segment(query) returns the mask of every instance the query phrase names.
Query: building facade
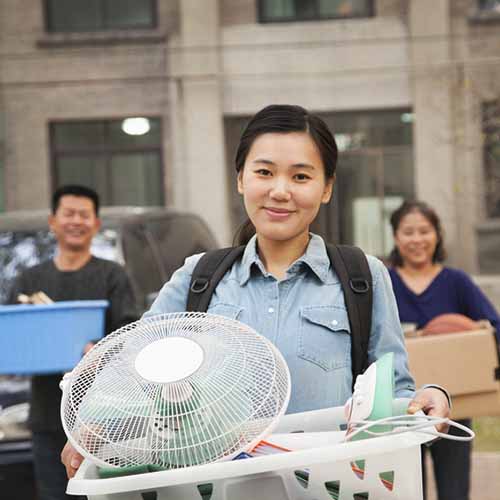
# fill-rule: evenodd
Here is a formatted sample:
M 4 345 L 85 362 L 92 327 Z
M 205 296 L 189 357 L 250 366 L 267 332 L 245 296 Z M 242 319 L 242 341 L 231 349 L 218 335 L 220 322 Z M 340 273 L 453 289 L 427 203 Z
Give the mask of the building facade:
M 417 197 L 434 205 L 443 219 L 451 263 L 471 272 L 500 272 L 500 260 L 495 257 L 500 247 L 500 85 L 500 1 L 494 0 L 205 0 L 126 0 L 118 11 L 108 0 L 1 0 L 0 11 L 0 206 L 5 210 L 47 207 L 52 189 L 63 182 L 84 182 L 98 189 L 106 204 L 163 204 L 203 215 L 222 243 L 228 243 L 243 214 L 236 191 L 232 160 L 240 132 L 249 116 L 269 103 L 297 103 L 322 115 L 336 135 L 341 152 L 334 202 L 321 213 L 317 225 L 328 238 L 360 245 L 372 254 L 385 255 L 392 244 L 387 217 L 403 199 Z

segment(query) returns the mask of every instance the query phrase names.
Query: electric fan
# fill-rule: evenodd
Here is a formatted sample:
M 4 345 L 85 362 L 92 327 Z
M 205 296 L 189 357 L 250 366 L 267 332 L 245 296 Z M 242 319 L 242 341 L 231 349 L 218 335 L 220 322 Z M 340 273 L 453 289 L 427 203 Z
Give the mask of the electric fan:
M 242 451 L 250 448 L 271 431 L 285 411 L 289 400 L 291 386 L 288 368 L 279 351 L 266 339 L 244 324 L 224 317 L 203 313 L 175 313 L 149 317 L 123 327 L 100 341 L 61 382 L 62 393 L 61 416 L 64 429 L 70 441 L 82 455 L 103 468 L 146 468 L 152 470 L 182 468 L 232 458 Z

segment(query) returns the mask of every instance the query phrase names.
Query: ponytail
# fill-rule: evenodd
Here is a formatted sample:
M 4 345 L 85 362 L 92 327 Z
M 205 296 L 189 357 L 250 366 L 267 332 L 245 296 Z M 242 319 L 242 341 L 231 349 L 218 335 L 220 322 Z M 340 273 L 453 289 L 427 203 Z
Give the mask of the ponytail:
M 252 222 L 248 219 L 242 224 L 241 224 L 237 230 L 233 239 L 233 245 L 236 246 L 246 245 L 256 232 L 255 228 Z

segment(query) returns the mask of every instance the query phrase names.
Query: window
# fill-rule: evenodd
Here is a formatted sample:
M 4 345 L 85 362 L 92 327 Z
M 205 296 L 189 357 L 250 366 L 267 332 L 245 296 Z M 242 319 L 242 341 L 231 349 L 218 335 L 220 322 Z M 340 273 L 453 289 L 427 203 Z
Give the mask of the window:
M 370 17 L 374 15 L 373 0 L 259 0 L 259 20 L 264 23 L 269 22 L 288 22 L 343 18 L 364 17 Z
M 500 14 L 500 0 L 479 0 L 479 9 L 484 12 L 485 11 L 487 12 L 496 13 Z
M 103 205 L 164 205 L 161 141 L 161 124 L 159 119 L 147 118 L 132 118 L 134 119 L 97 121 L 51 123 L 52 164 L 53 170 L 54 188 L 64 184 L 83 184 L 95 189 L 100 196 Z
M 483 104 L 483 127 L 484 147 L 483 151 L 484 155 L 484 169 L 486 196 L 486 209 L 488 217 L 500 217 L 500 100 Z
M 384 257 L 392 250 L 393 240 L 389 221 L 391 213 L 406 199 L 414 197 L 413 147 L 412 143 L 413 115 L 409 109 L 398 110 L 326 113 L 319 113 L 335 135 L 339 151 L 336 180 L 332 202 L 322 207 L 312 229 L 331 241 L 360 246 L 368 253 Z M 236 186 L 236 175 L 234 171 L 234 158 L 240 135 L 248 119 L 228 117 L 225 121 L 225 130 L 230 186 Z M 234 230 L 243 222 L 246 216 L 238 193 L 232 196 L 232 217 Z
M 334 200 L 326 209 L 324 216 L 331 226 L 337 226 L 337 237 L 340 242 L 359 246 L 369 253 L 380 256 L 386 256 L 393 247 L 392 233 L 389 222 L 391 213 L 406 199 L 414 196 L 413 150 L 412 145 L 413 115 L 409 109 L 362 112 L 347 112 L 326 114 L 322 116 L 335 135 L 339 150 L 339 158 Z
M 0 212 L 2 212 L 5 210 L 4 191 L 4 175 L 3 160 L 0 156 Z M 1 153 L 1 145 L 0 147 L 0 155 Z
M 5 130 L 3 116 L 0 109 L 0 212 L 5 211 L 5 200 L 4 195 L 5 191 L 4 182 L 4 162 L 5 140 Z
M 64 32 L 85 32 L 130 29 L 148 29 L 155 28 L 157 23 L 156 14 L 156 0 L 45 0 L 45 8 L 46 30 L 51 33 Z

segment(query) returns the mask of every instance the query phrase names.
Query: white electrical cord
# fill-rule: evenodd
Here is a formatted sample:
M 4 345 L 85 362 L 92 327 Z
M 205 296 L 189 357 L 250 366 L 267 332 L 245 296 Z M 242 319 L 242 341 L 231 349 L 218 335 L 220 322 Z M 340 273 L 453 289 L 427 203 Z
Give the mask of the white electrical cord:
M 349 421 L 349 428 L 355 427 L 355 429 L 346 435 L 345 440 L 350 441 L 356 436 L 361 433 L 365 433 L 371 436 L 379 436 L 394 435 L 409 432 L 419 432 L 432 435 L 436 437 L 450 440 L 466 442 L 474 439 L 475 434 L 471 429 L 448 418 L 425 415 L 398 415 L 384 418 L 372 421 Z M 467 436 L 457 436 L 439 432 L 435 429 L 435 425 L 445 424 L 458 429 L 464 432 Z M 395 427 L 390 430 L 384 431 L 376 431 L 368 430 L 375 426 L 386 425 L 387 423 Z M 433 430 L 429 429 L 431 426 Z

